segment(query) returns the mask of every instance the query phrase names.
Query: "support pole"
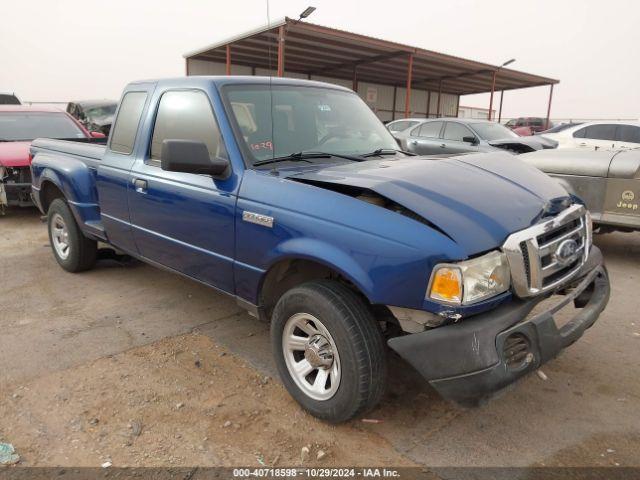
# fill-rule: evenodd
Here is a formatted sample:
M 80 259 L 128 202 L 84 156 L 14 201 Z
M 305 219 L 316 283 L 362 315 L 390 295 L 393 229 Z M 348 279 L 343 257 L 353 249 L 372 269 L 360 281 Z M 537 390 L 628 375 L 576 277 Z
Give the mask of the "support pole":
M 442 89 L 442 80 L 441 78 L 439 82 L 438 95 L 437 110 L 436 114 L 436 118 L 440 118 L 441 114 L 441 109 Z
M 503 98 L 504 90 L 501 90 L 500 99 L 499 110 L 498 123 L 501 123 L 501 119 L 503 102 Z
M 411 94 L 412 75 L 413 63 L 413 54 L 409 54 L 408 60 L 407 79 L 406 93 L 405 104 L 405 118 L 409 117 L 410 102 Z
M 497 70 L 494 70 L 493 73 L 492 78 L 492 82 L 490 98 L 489 107 L 488 120 L 491 121 L 492 119 L 492 112 L 493 100 L 495 88 L 496 78 L 497 74 Z
M 231 75 L 231 57 L 230 44 L 226 44 L 226 74 L 227 76 Z
M 284 26 L 280 26 L 278 30 L 278 55 L 277 60 L 278 58 L 277 69 L 277 76 L 280 77 L 284 76 L 284 51 L 285 33 Z
M 395 120 L 396 108 L 397 91 L 397 87 L 398 86 L 394 85 L 393 93 L 393 97 L 392 116 L 392 120 Z
M 546 124 L 545 129 L 548 129 L 550 124 L 550 116 L 551 106 L 552 102 L 554 85 L 552 84 L 551 83 L 550 88 L 547 113 L 546 120 Z
M 358 89 L 357 70 L 357 66 L 354 65 L 353 70 L 352 87 L 353 91 L 357 93 Z
M 455 118 L 459 117 L 460 99 L 460 95 L 457 95 L 456 98 L 455 114 Z
M 430 116 L 431 95 L 431 90 L 428 90 L 427 93 L 427 97 L 426 114 L 426 118 L 429 118 Z

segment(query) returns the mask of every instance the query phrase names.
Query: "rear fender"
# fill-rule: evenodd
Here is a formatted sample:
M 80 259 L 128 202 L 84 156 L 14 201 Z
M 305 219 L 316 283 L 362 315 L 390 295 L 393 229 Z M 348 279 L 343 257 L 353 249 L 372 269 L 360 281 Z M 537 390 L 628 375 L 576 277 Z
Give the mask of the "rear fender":
M 38 196 L 39 204 L 43 205 L 43 199 L 41 194 L 47 182 L 52 183 L 62 192 L 78 223 L 83 226 L 87 221 L 99 221 L 100 217 L 95 182 L 90 169 L 82 161 L 62 156 L 43 154 L 38 154 L 32 165 L 34 194 Z

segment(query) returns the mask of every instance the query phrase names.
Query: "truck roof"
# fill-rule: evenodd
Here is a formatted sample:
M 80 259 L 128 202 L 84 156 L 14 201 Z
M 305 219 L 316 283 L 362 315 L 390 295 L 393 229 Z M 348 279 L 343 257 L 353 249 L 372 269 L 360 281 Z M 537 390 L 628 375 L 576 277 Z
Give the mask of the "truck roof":
M 252 76 L 225 76 L 195 76 L 141 80 L 132 82 L 128 85 L 133 85 L 147 83 L 156 84 L 160 86 L 173 86 L 178 87 L 187 85 L 205 87 L 212 83 L 218 86 L 238 84 L 238 85 L 255 84 L 289 85 L 300 86 L 314 86 L 322 88 L 329 88 L 351 92 L 352 90 L 342 86 L 330 83 L 311 80 L 286 77 Z

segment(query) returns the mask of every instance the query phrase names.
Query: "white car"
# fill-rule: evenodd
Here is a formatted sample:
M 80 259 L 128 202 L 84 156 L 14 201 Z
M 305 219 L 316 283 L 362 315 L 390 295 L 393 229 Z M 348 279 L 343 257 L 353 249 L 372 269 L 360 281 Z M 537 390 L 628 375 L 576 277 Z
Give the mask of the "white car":
M 604 121 L 600 122 L 588 122 L 579 124 L 551 133 L 541 133 L 540 136 L 553 140 L 558 141 L 558 148 L 574 148 L 599 149 L 603 148 L 617 150 L 628 148 L 635 148 L 640 147 L 640 122 L 625 122 Z

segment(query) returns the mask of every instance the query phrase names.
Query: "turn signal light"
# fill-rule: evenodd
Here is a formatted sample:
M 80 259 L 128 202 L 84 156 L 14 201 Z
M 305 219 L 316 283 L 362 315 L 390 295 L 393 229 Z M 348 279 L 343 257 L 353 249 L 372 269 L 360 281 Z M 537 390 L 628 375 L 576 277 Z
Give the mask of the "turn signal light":
M 462 298 L 462 282 L 460 270 L 458 268 L 442 267 L 435 272 L 432 283 L 429 296 L 434 299 L 455 303 L 460 303 Z

